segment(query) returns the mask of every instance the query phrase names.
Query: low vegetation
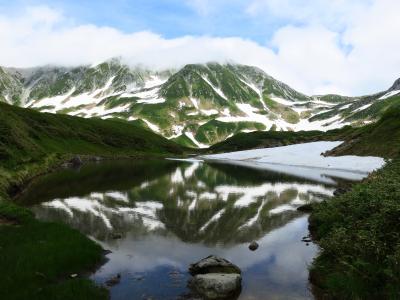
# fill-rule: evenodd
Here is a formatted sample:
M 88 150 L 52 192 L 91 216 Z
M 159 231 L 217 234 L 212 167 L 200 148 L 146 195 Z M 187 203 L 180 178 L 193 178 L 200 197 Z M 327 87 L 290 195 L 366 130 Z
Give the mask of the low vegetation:
M 349 154 L 365 156 L 368 155 L 372 155 L 390 158 L 396 157 L 400 155 L 400 103 L 397 103 L 388 109 L 379 121 L 375 123 L 349 131 L 346 137 L 346 142 L 328 153 L 330 155 L 336 155 L 336 156 Z
M 315 131 L 302 131 L 298 132 L 284 131 L 259 131 L 248 133 L 240 133 L 222 142 L 215 144 L 208 149 L 209 152 L 215 153 L 237 151 L 259 148 L 277 147 L 299 143 L 303 143 L 317 141 L 332 141 L 343 140 L 349 133 L 354 130 L 350 127 L 346 127 L 339 130 L 332 130 L 327 132 Z
M 186 150 L 180 146 L 138 126 L 120 121 L 93 119 L 85 119 L 63 115 L 45 114 L 0 103 L 0 271 L 0 299 L 108 299 L 108 291 L 97 286 L 83 275 L 103 261 L 103 249 L 98 245 L 77 231 L 62 224 L 37 221 L 29 210 L 13 204 L 9 195 L 18 192 L 22 185 L 37 175 L 48 172 L 75 155 L 81 155 L 83 159 L 98 156 L 110 158 L 144 156 L 181 155 Z
M 317 295 L 324 299 L 400 299 L 400 164 L 400 160 L 396 159 L 388 164 L 385 168 L 371 175 L 368 180 L 355 186 L 351 191 L 343 195 L 324 202 L 314 208 L 310 218 L 310 228 L 322 251 L 312 265 L 310 276 L 311 280 L 318 288 Z
M 400 107 L 396 106 L 388 110 L 379 122 L 357 130 L 352 133 L 345 144 L 331 152 L 336 155 L 348 154 L 369 155 L 375 155 L 393 159 L 384 168 L 370 175 L 368 179 L 357 185 L 348 193 L 321 203 L 314 208 L 310 218 L 310 229 L 322 250 L 320 255 L 315 260 L 310 271 L 310 278 L 314 285 L 317 297 L 323 299 L 400 299 L 400 159 L 399 155 L 400 143 Z

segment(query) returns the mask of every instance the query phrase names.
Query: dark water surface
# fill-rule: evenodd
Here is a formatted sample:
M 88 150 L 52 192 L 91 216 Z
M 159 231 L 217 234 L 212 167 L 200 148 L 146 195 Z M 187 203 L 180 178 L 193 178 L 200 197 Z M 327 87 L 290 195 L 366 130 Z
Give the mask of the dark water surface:
M 91 277 L 100 285 L 120 272 L 121 283 L 111 288 L 111 299 L 177 299 L 188 292 L 186 285 L 190 276 L 187 272 L 188 265 L 211 254 L 219 255 L 230 260 L 243 270 L 243 289 L 239 299 L 312 299 L 308 281 L 308 266 L 318 251 L 314 244 L 307 245 L 301 241 L 302 237 L 308 235 L 306 215 L 295 210 L 298 206 L 311 201 L 318 201 L 333 194 L 338 179 L 332 178 L 328 182 L 317 182 L 276 172 L 258 170 L 226 164 L 161 160 L 141 160 L 137 161 L 117 161 L 88 164 L 77 170 L 62 170 L 39 179 L 17 200 L 31 207 L 39 219 L 64 222 L 77 229 L 99 242 L 104 248 L 112 251 L 106 264 Z M 254 239 L 260 244 L 259 249 L 254 252 L 248 251 L 248 244 Z

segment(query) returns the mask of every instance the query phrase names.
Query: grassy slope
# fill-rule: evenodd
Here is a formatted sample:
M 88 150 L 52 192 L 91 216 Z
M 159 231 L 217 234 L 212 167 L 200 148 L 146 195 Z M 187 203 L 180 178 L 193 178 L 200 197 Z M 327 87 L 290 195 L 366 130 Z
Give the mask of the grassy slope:
M 340 140 L 345 138 L 353 129 L 347 127 L 340 130 L 333 130 L 326 133 L 319 131 L 284 132 L 280 131 L 255 132 L 249 133 L 240 133 L 220 143 L 215 144 L 209 148 L 209 151 L 214 153 L 223 152 L 238 151 L 257 148 L 270 147 L 274 147 L 307 142 L 325 140 Z
M 400 159 L 399 155 L 400 139 L 400 108 L 396 106 L 391 108 L 378 123 L 357 130 L 349 140 L 343 146 L 332 151 L 337 155 L 347 154 L 376 155 L 394 158 L 383 169 L 374 173 L 365 181 L 357 185 L 349 192 L 341 196 L 331 199 L 316 206 L 310 217 L 310 228 L 322 250 L 321 254 L 314 262 L 311 268 L 310 277 L 312 281 L 318 288 L 318 293 L 321 298 L 330 299 L 400 299 Z
M 176 144 L 134 125 L 119 121 L 95 119 L 85 119 L 64 115 L 59 115 L 40 113 L 32 110 L 14 107 L 0 102 L 0 153 L 1 165 L 5 165 L 35 162 L 50 154 L 81 154 L 114 156 L 115 155 L 135 155 L 144 153 L 149 154 L 177 154 L 182 153 L 182 148 Z
M 83 119 L 69 116 L 45 114 L 0 103 L 0 271 L 0 299 L 104 299 L 108 296 L 107 291 L 94 285 L 90 280 L 83 278 L 72 279 L 67 276 L 73 273 L 81 274 L 102 261 L 102 248 L 78 232 L 61 224 L 38 222 L 28 210 L 12 204 L 9 198 L 9 192 L 34 176 L 46 172 L 75 154 L 114 157 L 121 157 L 141 155 L 152 155 L 183 154 L 183 149 L 178 145 L 141 128 L 124 122 L 93 119 Z
M 384 157 L 397 157 L 400 153 L 400 104 L 397 104 L 388 109 L 381 119 L 376 123 L 365 126 L 355 130 L 349 135 L 346 138 L 346 142 L 342 145 L 332 150 L 329 154 L 338 156 L 341 155 L 351 154 L 360 155 L 376 155 Z

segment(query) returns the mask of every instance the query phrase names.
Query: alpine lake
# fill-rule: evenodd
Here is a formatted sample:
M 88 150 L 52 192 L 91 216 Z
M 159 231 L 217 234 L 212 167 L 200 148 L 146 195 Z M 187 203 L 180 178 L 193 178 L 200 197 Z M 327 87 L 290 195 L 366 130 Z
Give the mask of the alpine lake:
M 297 210 L 301 205 L 330 198 L 336 189 L 362 179 L 366 174 L 325 175 L 320 169 L 308 169 L 305 176 L 278 166 L 272 170 L 256 168 L 250 166 L 217 161 L 152 159 L 148 160 L 136 160 L 107 161 L 88 163 L 76 169 L 63 169 L 35 180 L 17 201 L 31 208 L 39 220 L 63 222 L 83 233 L 111 252 L 106 255 L 108 261 L 90 276 L 98 285 L 105 285 L 106 281 L 120 273 L 120 283 L 109 288 L 111 299 L 186 299 L 190 291 L 186 284 L 191 277 L 187 270 L 190 264 L 212 254 L 226 258 L 242 269 L 242 290 L 238 299 L 313 299 L 308 277 L 308 268 L 319 249 L 313 242 L 301 240 L 308 235 L 308 214 Z M 255 251 L 250 251 L 248 245 L 256 240 L 260 247 Z

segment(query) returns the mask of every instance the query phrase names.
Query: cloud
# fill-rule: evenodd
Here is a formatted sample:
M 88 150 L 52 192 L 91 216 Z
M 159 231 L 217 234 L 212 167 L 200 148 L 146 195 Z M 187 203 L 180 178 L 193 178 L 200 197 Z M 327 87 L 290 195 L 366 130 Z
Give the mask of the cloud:
M 47 64 L 54 64 L 70 66 L 95 63 L 117 56 L 123 56 L 130 64 L 141 64 L 157 68 L 178 67 L 188 63 L 202 63 L 210 61 L 224 62 L 229 61 L 258 66 L 271 75 L 308 94 L 331 93 L 339 93 L 353 95 L 365 94 L 386 89 L 400 74 L 400 41 L 397 37 L 400 30 L 400 19 L 396 16 L 400 8 L 400 2 L 396 0 L 375 0 L 367 5 L 346 7 L 343 0 L 334 0 L 326 8 L 322 5 L 328 1 L 316 0 L 316 12 L 307 6 L 297 14 L 291 12 L 302 1 L 286 0 L 278 2 L 274 0 L 254 0 L 248 7 L 247 11 L 255 16 L 263 11 L 269 13 L 279 8 L 278 4 L 282 3 L 282 12 L 276 11 L 283 17 L 291 20 L 274 32 L 266 45 L 262 45 L 253 41 L 239 37 L 187 36 L 169 39 L 150 31 L 127 33 L 115 28 L 90 24 L 77 24 L 74 20 L 58 11 L 45 6 L 29 7 L 15 18 L 0 14 L 0 65 L 8 66 L 25 67 Z M 336 23 L 324 22 L 317 12 L 325 9 L 332 9 L 332 15 L 341 15 L 340 26 Z M 197 1 L 200 13 L 208 13 L 206 8 L 203 12 L 201 6 L 208 1 Z
M 373 0 L 315 0 L 311 1 L 297 0 L 251 0 L 246 8 L 246 12 L 251 16 L 268 15 L 285 20 L 292 23 L 317 23 L 337 27 L 343 26 L 347 21 L 350 18 L 358 11 L 364 10 L 370 6 Z

